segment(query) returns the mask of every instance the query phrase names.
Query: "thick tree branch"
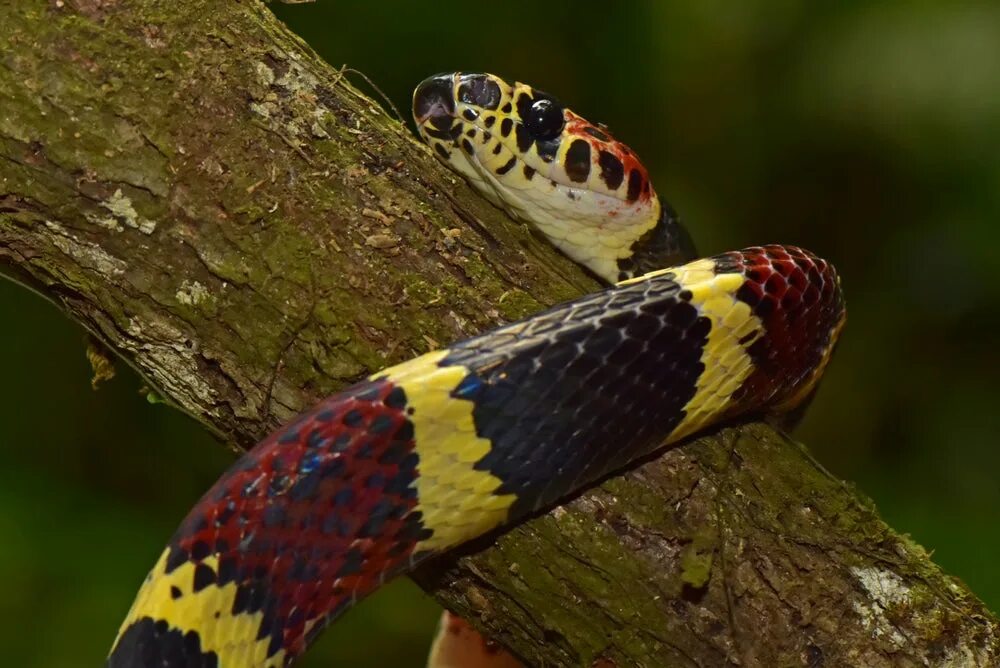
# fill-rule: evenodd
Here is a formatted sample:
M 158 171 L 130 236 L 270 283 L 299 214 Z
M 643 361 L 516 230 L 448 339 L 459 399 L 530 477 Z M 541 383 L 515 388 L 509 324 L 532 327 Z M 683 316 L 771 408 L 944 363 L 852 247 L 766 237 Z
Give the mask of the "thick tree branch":
M 165 397 L 234 444 L 246 446 L 321 396 L 377 369 L 597 287 L 580 270 L 481 200 L 431 158 L 409 133 L 316 56 L 255 0 L 13 0 L 0 7 L 0 271 L 47 296 L 142 373 Z M 997 621 L 961 584 L 942 574 L 921 549 L 883 524 L 869 503 L 823 472 L 797 445 L 764 425 L 735 426 L 687 444 L 498 539 L 466 550 L 471 556 L 435 564 L 417 577 L 449 606 L 470 617 L 534 665 L 990 665 L 1000 661 Z

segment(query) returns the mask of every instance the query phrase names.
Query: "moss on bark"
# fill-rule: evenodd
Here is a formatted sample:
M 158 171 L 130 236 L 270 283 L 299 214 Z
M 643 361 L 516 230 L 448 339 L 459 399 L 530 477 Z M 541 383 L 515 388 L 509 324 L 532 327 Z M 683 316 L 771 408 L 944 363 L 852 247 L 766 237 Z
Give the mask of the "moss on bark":
M 488 633 L 538 665 L 597 666 L 991 666 L 999 660 L 996 619 L 957 581 L 941 573 L 922 549 L 881 522 L 870 502 L 820 468 L 801 446 L 765 424 L 733 426 L 675 448 L 648 463 L 499 538 L 491 549 L 473 546 L 469 557 L 446 557 L 417 576 L 455 611 L 481 623 Z

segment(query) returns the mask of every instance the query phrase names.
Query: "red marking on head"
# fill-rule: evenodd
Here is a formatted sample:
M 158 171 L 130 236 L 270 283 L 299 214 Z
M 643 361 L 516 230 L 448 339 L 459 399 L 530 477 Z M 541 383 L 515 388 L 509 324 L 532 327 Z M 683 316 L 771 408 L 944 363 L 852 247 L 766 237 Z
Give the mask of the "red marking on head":
M 622 163 L 624 172 L 623 187 L 627 187 L 629 176 L 633 171 L 638 171 L 640 178 L 639 196 L 634 203 L 648 203 L 655 194 L 649 179 L 648 171 L 629 147 L 616 139 L 605 127 L 595 125 L 568 109 L 565 112 L 566 125 L 565 132 L 574 137 L 583 139 L 589 143 L 592 149 L 591 154 L 596 157 L 601 150 L 612 154 Z

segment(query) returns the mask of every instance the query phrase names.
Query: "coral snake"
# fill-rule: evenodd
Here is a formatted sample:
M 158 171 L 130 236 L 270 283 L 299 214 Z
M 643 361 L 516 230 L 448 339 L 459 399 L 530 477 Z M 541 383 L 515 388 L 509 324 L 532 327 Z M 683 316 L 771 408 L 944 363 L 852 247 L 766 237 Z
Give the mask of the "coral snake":
M 770 245 L 698 259 L 674 212 L 652 190 L 647 172 L 632 151 L 543 92 L 487 74 L 454 74 L 431 76 L 416 88 L 412 106 L 419 133 L 438 157 L 494 203 L 535 226 L 562 251 L 613 286 L 379 372 L 326 399 L 255 446 L 226 471 L 186 517 L 142 585 L 106 662 L 112 668 L 288 667 L 330 623 L 362 597 L 427 558 L 548 506 L 658 449 L 723 420 L 751 414 L 780 414 L 797 408 L 813 393 L 846 317 L 838 277 L 830 264 L 797 247 Z

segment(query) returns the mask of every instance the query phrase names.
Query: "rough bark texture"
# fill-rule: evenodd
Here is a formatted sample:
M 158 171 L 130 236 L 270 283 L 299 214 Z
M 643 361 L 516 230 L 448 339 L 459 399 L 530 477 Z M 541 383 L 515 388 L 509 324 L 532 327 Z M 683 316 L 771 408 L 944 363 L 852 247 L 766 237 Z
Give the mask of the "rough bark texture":
M 393 120 L 277 22 L 261 3 L 249 0 L 13 0 L 0 6 L 0 271 L 51 299 L 142 373 L 163 396 L 235 445 L 244 447 L 324 394 L 385 366 L 595 288 L 580 270 L 481 200 L 446 171 Z M 730 427 L 685 445 L 501 537 L 464 550 L 470 556 L 435 563 L 417 576 L 440 600 L 478 623 L 533 665 L 587 666 L 994 665 L 1000 662 L 997 620 L 962 585 L 941 573 L 923 550 L 882 523 L 869 503 L 822 471 L 799 446 L 762 424 Z

